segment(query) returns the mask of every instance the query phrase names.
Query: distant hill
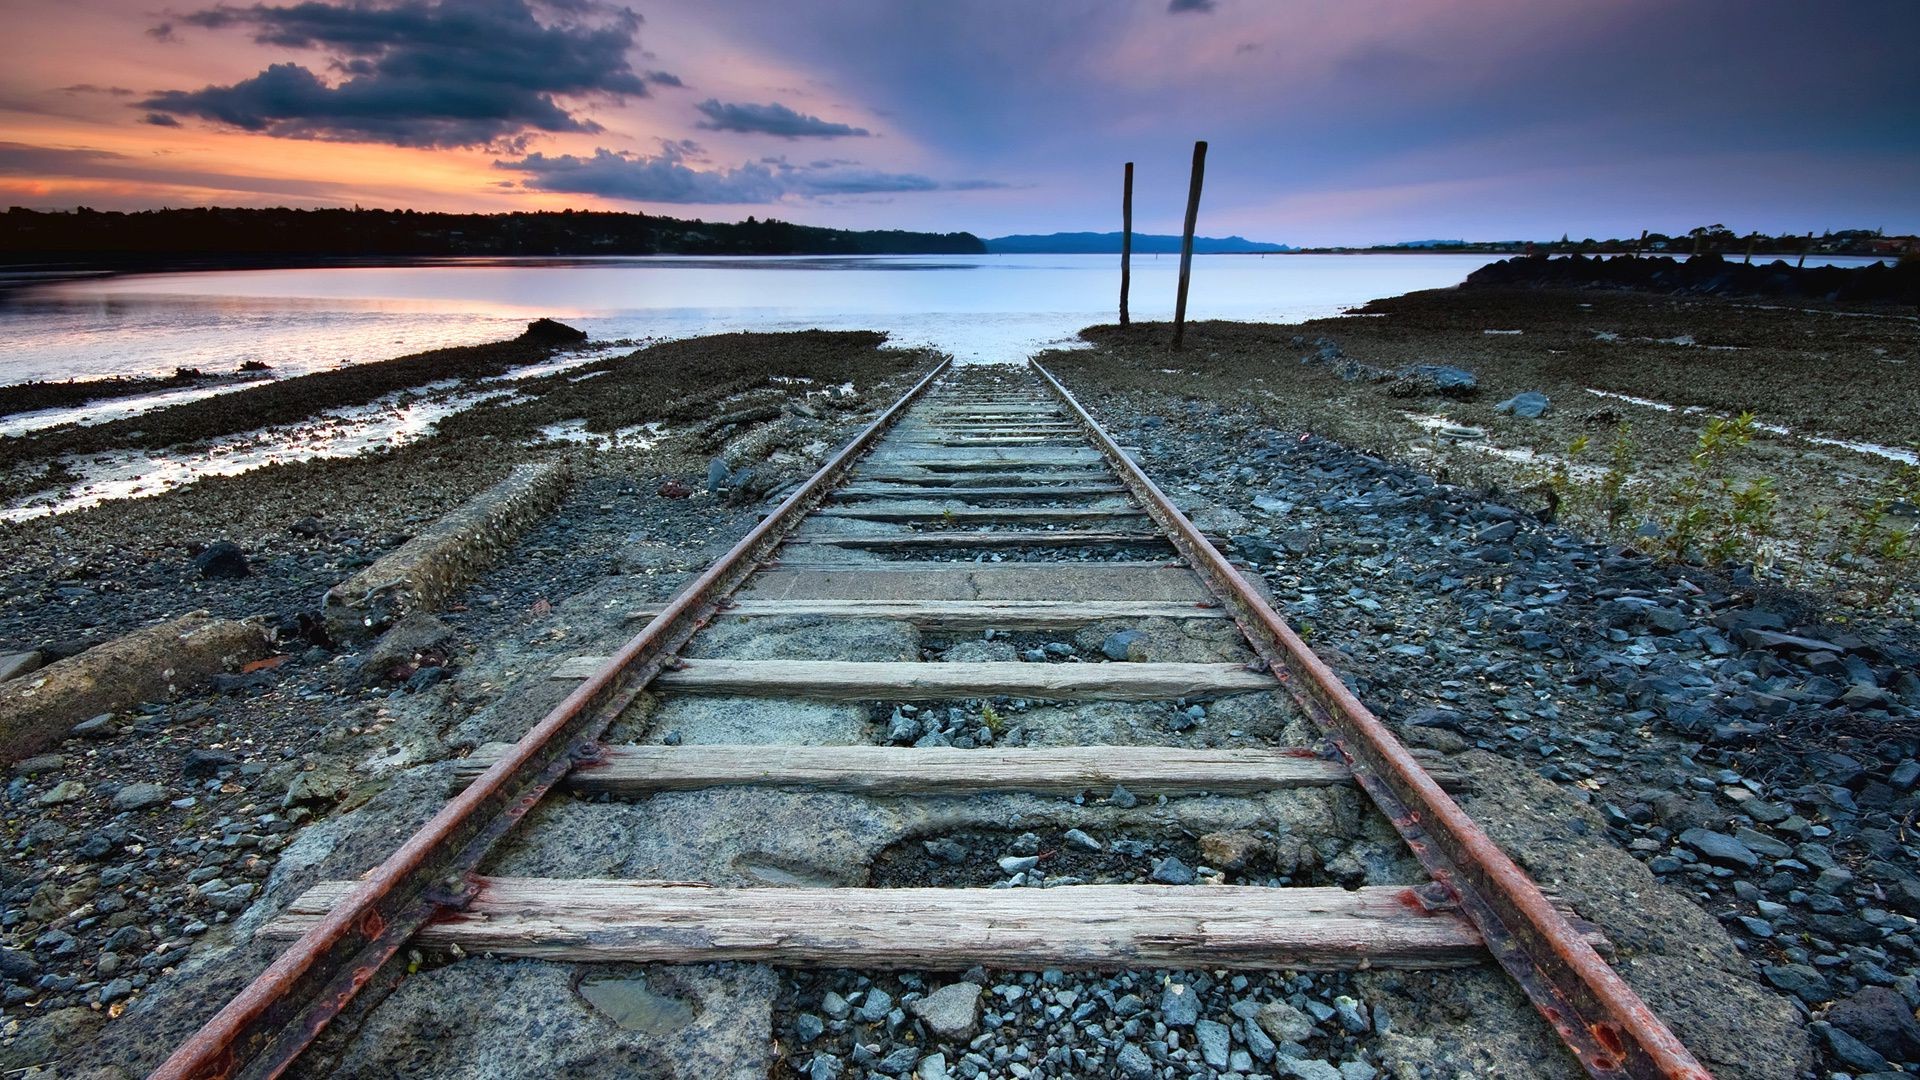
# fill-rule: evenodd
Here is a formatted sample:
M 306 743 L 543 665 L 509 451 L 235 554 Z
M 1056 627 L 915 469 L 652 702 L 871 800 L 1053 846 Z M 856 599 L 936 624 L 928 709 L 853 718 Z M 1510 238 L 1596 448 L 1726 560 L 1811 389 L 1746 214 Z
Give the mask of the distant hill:
M 17 207 L 0 214 L 0 263 L 55 259 L 112 265 L 193 258 L 215 261 L 446 256 L 976 254 L 986 250 L 978 237 L 967 233 L 938 234 L 887 230 L 854 231 L 805 226 L 770 219 L 723 223 L 626 212 L 559 211 L 465 214 L 369 209 L 203 208 L 121 212 L 37 212 Z
M 1067 232 L 1040 235 L 1030 234 L 1011 235 L 985 240 L 988 253 L 1117 254 L 1121 251 L 1122 234 L 1116 231 L 1107 233 Z M 1238 235 L 1222 238 L 1195 237 L 1194 244 L 1195 253 L 1280 253 L 1296 250 L 1287 245 L 1250 241 Z M 1135 253 L 1148 254 L 1179 253 L 1181 246 L 1180 236 L 1134 233 L 1132 249 Z

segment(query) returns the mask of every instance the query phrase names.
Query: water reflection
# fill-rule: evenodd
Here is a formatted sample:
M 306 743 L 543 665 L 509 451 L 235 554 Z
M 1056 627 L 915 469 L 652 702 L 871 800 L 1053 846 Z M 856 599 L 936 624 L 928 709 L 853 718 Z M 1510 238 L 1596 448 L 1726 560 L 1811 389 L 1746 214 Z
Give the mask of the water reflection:
M 436 347 L 500 339 L 540 315 L 563 319 L 600 338 L 666 338 L 742 330 L 883 329 L 904 345 L 932 345 L 966 360 L 1011 361 L 1071 339 L 1080 326 L 1112 319 L 1117 299 L 1117 261 L 1111 256 L 1013 255 L 744 258 L 441 259 L 412 265 L 200 272 L 99 278 L 34 287 L 0 303 L 0 381 L 169 372 L 178 365 L 226 371 L 246 360 L 263 361 L 285 376 Z M 1198 256 L 1194 273 L 1192 316 L 1287 321 L 1326 315 L 1377 297 L 1454 284 L 1489 259 L 1472 255 L 1318 256 Z M 1142 320 L 1170 317 L 1178 259 L 1172 255 L 1135 258 L 1132 310 Z

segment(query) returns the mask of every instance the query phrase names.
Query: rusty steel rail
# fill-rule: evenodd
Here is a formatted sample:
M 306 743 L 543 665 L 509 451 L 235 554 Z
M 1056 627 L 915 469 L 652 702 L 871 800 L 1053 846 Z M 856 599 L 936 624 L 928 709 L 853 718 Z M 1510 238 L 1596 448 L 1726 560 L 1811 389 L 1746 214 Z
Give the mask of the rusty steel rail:
M 1414 757 L 1131 459 L 1055 377 L 1036 361 L 1031 363 L 1150 514 L 1223 603 L 1290 692 L 1347 761 L 1358 782 L 1389 819 L 1426 870 L 1446 892 L 1437 902 L 1456 904 L 1480 930 L 1494 958 L 1518 984 L 1591 1075 L 1606 1080 L 1711 1080 L 1711 1074 L 1548 900 L 1541 890 L 1427 774 Z
M 951 363 L 944 359 L 674 599 L 614 656 L 376 868 L 360 880 L 353 893 L 299 939 L 150 1074 L 150 1080 L 217 1080 L 231 1076 L 272 1077 L 282 1073 L 414 933 L 442 912 L 462 908 L 473 896 L 468 878 L 491 848 L 580 760 L 592 760 L 605 729 L 718 610 L 723 598 L 742 583 L 869 447 Z

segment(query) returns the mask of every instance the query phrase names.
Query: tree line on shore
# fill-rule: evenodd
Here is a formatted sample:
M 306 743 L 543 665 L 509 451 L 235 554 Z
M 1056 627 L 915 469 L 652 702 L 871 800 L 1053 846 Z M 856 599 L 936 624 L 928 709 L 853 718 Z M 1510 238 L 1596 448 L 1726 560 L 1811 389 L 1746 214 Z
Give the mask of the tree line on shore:
M 90 210 L 44 212 L 15 207 L 0 215 L 0 260 L 16 262 L 57 260 L 107 264 L 179 257 L 266 260 L 326 257 L 415 257 L 452 256 L 980 254 L 987 249 L 971 232 L 931 233 L 896 230 L 841 230 L 752 217 L 737 223 L 705 222 L 638 213 L 579 211 L 461 214 L 379 209 L 201 208 L 126 212 Z

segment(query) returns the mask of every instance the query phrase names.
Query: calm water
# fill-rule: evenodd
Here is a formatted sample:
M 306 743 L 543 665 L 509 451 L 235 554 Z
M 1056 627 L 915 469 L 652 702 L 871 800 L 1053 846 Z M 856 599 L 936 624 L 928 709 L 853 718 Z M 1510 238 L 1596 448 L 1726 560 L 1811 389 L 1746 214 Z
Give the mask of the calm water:
M 454 261 L 415 266 L 232 271 L 144 275 L 59 283 L 31 290 L 0 306 L 0 381 L 169 372 L 182 365 L 220 372 L 257 359 L 289 374 L 513 335 L 534 317 L 556 317 L 601 338 L 662 338 L 745 329 L 884 328 L 901 344 L 930 344 L 969 360 L 1017 360 L 1092 323 L 1114 321 L 1118 259 L 1108 256 L 1007 256 L 698 259 L 681 257 Z M 1457 283 L 1490 258 L 1464 255 L 1196 257 L 1189 317 L 1291 321 L 1330 314 L 1374 298 Z M 1138 320 L 1171 318 L 1178 258 L 1143 256 L 1134 261 L 1132 312 Z
M 884 328 L 902 344 L 931 344 L 966 360 L 1015 361 L 1092 323 L 1114 321 L 1118 259 L 1109 255 L 747 258 L 623 257 L 588 259 L 453 260 L 415 266 L 266 270 L 138 275 L 51 284 L 0 301 L 0 382 L 168 372 L 181 365 L 223 372 L 251 359 L 266 362 L 284 375 L 391 357 L 427 348 L 500 339 L 538 316 L 558 318 L 601 338 L 665 338 L 734 330 Z M 1189 317 L 1289 321 L 1328 315 L 1375 298 L 1456 284 L 1491 256 L 1429 254 L 1338 256 L 1200 256 L 1195 259 Z M 1132 313 L 1142 320 L 1171 318 L 1178 258 L 1143 256 L 1134 260 Z

